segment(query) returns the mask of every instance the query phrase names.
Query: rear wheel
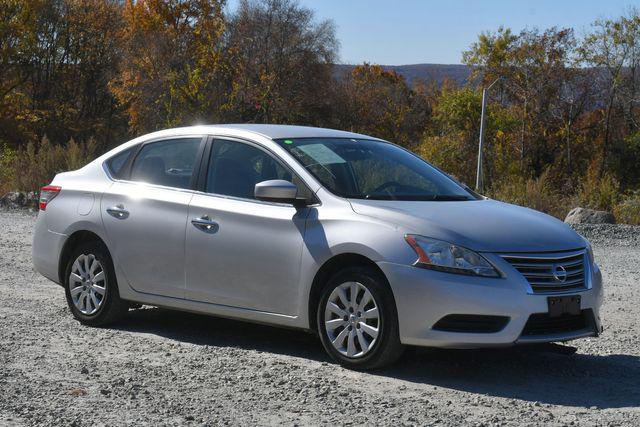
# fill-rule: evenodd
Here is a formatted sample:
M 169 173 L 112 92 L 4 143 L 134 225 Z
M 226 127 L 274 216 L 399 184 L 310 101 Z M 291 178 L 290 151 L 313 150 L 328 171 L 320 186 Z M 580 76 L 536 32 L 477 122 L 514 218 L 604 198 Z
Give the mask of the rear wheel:
M 392 294 L 384 278 L 378 273 L 370 269 L 358 267 L 342 270 L 331 278 L 323 290 L 317 314 L 317 321 L 320 337 L 325 349 L 333 359 L 346 367 L 354 369 L 374 369 L 388 365 L 396 361 L 402 353 L 403 347 L 400 343 L 396 308 Z
M 127 302 L 120 299 L 112 261 L 107 249 L 100 242 L 91 242 L 80 245 L 72 251 L 67 262 L 65 273 L 65 292 L 68 305 L 74 317 L 82 323 L 91 326 L 99 326 L 114 322 L 125 316 L 129 307 Z

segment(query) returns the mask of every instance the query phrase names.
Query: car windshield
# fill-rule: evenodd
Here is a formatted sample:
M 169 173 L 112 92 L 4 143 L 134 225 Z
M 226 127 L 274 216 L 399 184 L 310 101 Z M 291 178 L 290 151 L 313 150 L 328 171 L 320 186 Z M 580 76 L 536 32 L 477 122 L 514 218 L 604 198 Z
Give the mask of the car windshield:
M 347 198 L 378 200 L 453 201 L 476 200 L 477 197 L 450 178 L 417 156 L 395 145 L 377 140 L 336 138 L 276 139 L 277 143 L 291 154 L 330 191 L 337 195 Z

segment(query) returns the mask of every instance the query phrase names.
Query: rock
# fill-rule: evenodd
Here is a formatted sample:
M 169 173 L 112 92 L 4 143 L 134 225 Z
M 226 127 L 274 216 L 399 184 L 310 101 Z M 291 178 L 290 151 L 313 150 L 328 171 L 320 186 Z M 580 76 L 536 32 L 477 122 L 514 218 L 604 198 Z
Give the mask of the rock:
M 24 207 L 26 197 L 25 193 L 19 192 L 9 192 L 3 196 L 0 200 L 0 206 L 7 208 L 14 209 Z
M 564 222 L 570 224 L 615 224 L 615 219 L 612 213 L 604 211 L 600 211 L 578 207 L 571 210 L 566 217 Z
M 17 191 L 13 191 L 5 194 L 4 196 L 0 197 L 0 207 L 8 209 L 20 209 L 37 206 L 38 193 L 32 192 L 26 193 Z
M 83 396 L 87 395 L 87 391 L 83 389 L 75 388 L 77 389 L 73 389 L 68 393 L 71 395 L 75 397 Z

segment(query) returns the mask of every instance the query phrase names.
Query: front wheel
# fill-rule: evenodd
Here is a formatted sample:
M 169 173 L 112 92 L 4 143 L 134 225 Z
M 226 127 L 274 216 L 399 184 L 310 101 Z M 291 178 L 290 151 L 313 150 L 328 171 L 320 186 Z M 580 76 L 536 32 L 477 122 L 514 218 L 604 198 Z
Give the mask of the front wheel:
M 127 302 L 120 299 L 113 264 L 107 249 L 103 244 L 96 242 L 90 242 L 78 246 L 71 254 L 67 262 L 65 273 L 65 292 L 68 305 L 74 317 L 82 323 L 91 326 L 102 326 L 119 320 L 126 315 L 129 307 Z
M 397 315 L 394 298 L 384 278 L 374 270 L 360 267 L 342 270 L 332 277 L 324 287 L 317 312 L 318 329 L 323 346 L 332 358 L 344 366 L 353 369 L 375 369 L 391 364 L 401 356 L 403 348 L 400 342 Z

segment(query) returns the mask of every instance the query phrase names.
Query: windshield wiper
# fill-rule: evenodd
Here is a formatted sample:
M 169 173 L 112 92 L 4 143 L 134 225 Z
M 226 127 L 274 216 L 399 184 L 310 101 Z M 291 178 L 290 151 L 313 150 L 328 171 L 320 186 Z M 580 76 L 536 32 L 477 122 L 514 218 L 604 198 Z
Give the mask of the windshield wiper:
M 468 196 L 464 195 L 435 195 L 429 200 L 438 201 L 463 201 L 470 200 L 472 199 Z

